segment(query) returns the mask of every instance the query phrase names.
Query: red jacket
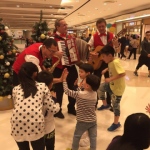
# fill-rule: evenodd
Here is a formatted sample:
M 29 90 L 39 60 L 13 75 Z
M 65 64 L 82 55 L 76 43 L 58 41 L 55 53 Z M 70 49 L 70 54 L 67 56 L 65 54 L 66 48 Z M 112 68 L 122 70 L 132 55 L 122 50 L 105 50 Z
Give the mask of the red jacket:
M 34 43 L 36 44 L 32 44 L 32 45 L 28 47 L 24 50 L 17 56 L 16 60 L 13 65 L 14 66 L 12 66 L 14 71 L 18 74 L 19 71 L 21 66 L 25 61 L 25 56 L 28 55 L 32 55 L 39 59 L 40 64 L 39 62 L 39 64 L 42 68 L 43 59 L 39 49 L 39 46 L 43 44 L 41 43 Z

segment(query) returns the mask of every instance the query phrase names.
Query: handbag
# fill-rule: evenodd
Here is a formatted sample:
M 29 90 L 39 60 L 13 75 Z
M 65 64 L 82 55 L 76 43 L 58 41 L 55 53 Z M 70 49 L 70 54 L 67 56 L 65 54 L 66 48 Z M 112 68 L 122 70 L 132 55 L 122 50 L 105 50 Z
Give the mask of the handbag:
M 132 51 L 133 47 L 130 45 L 129 44 L 128 51 Z

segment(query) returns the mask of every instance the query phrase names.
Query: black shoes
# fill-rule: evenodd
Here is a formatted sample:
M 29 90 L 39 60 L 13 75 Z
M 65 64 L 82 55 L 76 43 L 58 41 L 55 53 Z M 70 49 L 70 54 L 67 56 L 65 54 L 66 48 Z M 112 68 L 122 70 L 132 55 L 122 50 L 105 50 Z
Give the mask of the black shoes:
M 64 119 L 65 118 L 62 112 L 59 111 L 59 112 L 54 115 L 54 117 L 59 117 L 57 118 Z
M 72 114 L 72 115 L 76 116 L 76 110 L 68 110 L 68 114 Z
M 137 71 L 134 71 L 134 75 L 137 76 L 138 76 L 138 75 Z

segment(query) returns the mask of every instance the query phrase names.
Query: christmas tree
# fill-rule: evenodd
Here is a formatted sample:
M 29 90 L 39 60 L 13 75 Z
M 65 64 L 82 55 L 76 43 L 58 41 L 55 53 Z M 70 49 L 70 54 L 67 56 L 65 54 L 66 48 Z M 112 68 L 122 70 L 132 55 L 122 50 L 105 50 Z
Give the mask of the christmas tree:
M 43 42 L 48 36 L 50 34 L 47 22 L 46 21 L 42 21 L 43 15 L 43 13 L 41 9 L 40 17 L 40 21 L 35 23 L 34 27 L 33 25 L 32 33 L 31 37 L 32 37 L 34 41 L 39 42 Z
M 5 28 L 6 28 L 3 23 L 2 25 L 2 20 L 0 17 L 0 97 L 7 96 L 7 95 L 11 96 L 13 86 L 12 83 L 13 75 L 12 66 L 14 62 L 16 57 L 17 47 L 13 44 L 13 40 L 12 37 L 8 36 L 9 35 L 5 32 Z
M 34 27 L 33 25 L 32 33 L 34 33 L 30 36 L 32 37 L 34 41 L 39 42 L 44 42 L 45 39 L 49 38 L 49 37 L 51 34 L 49 30 L 50 30 L 48 27 L 48 25 L 46 21 L 42 21 L 43 17 L 43 13 L 41 9 L 40 16 L 40 21 L 35 23 Z M 43 65 L 47 68 L 51 67 L 52 66 L 52 62 L 51 59 L 46 59 L 43 61 Z

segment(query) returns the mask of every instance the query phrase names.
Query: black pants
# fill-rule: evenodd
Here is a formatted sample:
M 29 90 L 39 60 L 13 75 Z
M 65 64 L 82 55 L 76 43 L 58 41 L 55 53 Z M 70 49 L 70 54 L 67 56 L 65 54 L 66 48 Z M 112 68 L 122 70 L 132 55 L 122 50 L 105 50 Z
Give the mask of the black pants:
M 142 65 L 146 65 L 148 68 L 149 71 L 150 69 L 150 58 L 149 57 L 140 55 L 137 67 L 136 68 L 137 71 Z
M 45 135 L 45 142 L 46 150 L 54 150 L 55 148 L 55 130 L 50 133 Z
M 68 66 L 64 67 L 67 68 L 69 73 L 67 77 L 67 81 L 68 87 L 69 89 L 73 90 L 74 86 L 74 83 L 75 81 L 78 77 L 78 75 L 75 65 L 72 66 Z M 54 91 L 56 92 L 57 100 L 57 101 L 60 105 L 60 107 L 62 106 L 62 102 L 63 94 L 64 92 L 62 83 L 58 83 L 54 85 Z M 75 109 L 75 99 L 69 96 L 68 97 L 69 102 L 68 107 L 68 111 L 74 111 Z M 57 68 L 56 67 L 53 73 L 53 74 L 55 78 L 59 78 L 61 75 L 63 71 L 63 69 Z M 61 112 L 61 109 L 60 110 Z
M 18 75 L 14 70 L 13 73 L 13 86 L 15 86 L 19 85 L 19 82 Z
M 32 141 L 30 142 L 33 150 L 44 150 L 45 146 L 44 137 L 41 138 L 35 141 Z M 29 143 L 29 141 L 25 141 L 23 142 L 16 142 L 19 148 L 19 150 L 30 150 Z
M 136 52 L 137 48 L 133 48 L 130 52 L 128 59 L 129 58 L 130 60 L 131 55 L 134 54 L 134 59 L 136 59 Z
M 94 71 L 94 74 L 99 77 L 101 83 L 101 80 L 102 74 L 101 74 L 104 69 L 108 68 L 108 64 L 107 64 L 103 61 L 100 68 L 99 69 Z M 111 105 L 111 98 L 108 92 L 106 92 L 107 96 L 106 100 L 108 105 Z M 109 72 L 106 72 L 104 75 L 105 78 L 109 78 Z M 97 101 L 97 103 L 96 106 L 98 103 Z
M 121 44 L 121 50 L 119 56 L 121 54 L 120 58 L 122 59 L 122 57 L 127 57 L 124 55 L 125 45 L 122 46 Z

